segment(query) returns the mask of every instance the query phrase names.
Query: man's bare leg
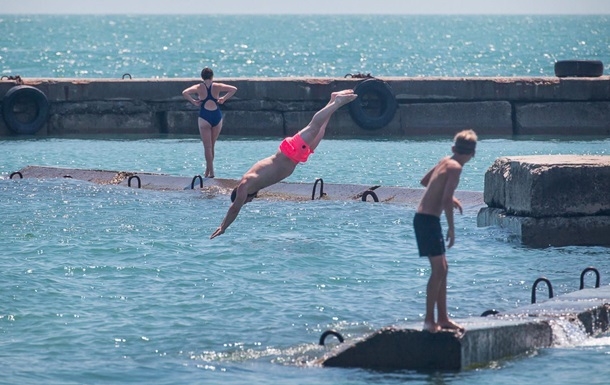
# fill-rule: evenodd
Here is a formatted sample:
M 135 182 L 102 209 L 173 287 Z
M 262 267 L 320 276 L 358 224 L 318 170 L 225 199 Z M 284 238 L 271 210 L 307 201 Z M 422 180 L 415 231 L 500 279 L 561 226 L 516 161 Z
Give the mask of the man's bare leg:
M 353 90 L 350 89 L 332 93 L 330 101 L 326 106 L 316 113 L 309 124 L 299 132 L 304 141 L 308 144 L 313 151 L 317 146 L 319 144 L 325 133 L 326 126 L 333 113 L 342 106 L 356 99 L 357 95 L 353 93 Z
M 317 135 L 310 146 L 311 150 L 313 151 L 321 141 L 325 135 L 325 133 L 326 127 L 330 119 L 330 115 L 324 122 L 321 127 Z M 337 95 L 348 92 L 354 92 L 351 90 L 343 90 L 345 91 L 340 91 L 331 93 L 331 97 L 327 105 L 333 103 Z

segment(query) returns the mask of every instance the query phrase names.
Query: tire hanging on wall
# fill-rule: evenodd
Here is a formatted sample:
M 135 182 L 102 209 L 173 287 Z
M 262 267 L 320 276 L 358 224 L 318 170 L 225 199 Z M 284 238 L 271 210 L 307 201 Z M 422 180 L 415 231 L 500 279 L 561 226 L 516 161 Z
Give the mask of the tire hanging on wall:
M 356 86 L 354 91 L 359 97 L 348 105 L 349 111 L 352 118 L 361 128 L 368 130 L 376 130 L 382 128 L 392 121 L 397 107 L 397 103 L 394 95 L 390 87 L 386 82 L 376 79 L 367 79 Z
M 24 85 L 18 85 L 10 89 L 5 95 L 2 101 L 2 110 L 4 119 L 9 129 L 18 134 L 34 134 L 39 131 L 46 121 L 48 117 L 49 109 L 49 104 L 47 98 L 44 93 L 35 87 Z
M 557 77 L 598 77 L 602 76 L 604 67 L 602 62 L 598 60 L 564 60 L 555 62 L 554 70 Z

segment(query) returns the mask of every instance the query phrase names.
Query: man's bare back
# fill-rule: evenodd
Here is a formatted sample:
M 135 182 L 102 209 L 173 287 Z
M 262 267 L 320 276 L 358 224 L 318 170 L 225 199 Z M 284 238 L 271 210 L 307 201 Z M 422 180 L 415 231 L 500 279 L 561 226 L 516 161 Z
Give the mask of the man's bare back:
M 252 194 L 264 188 L 274 184 L 282 180 L 291 175 L 297 165 L 280 152 L 277 152 L 276 154 L 261 160 L 254 164 L 242 177 L 241 183 L 246 185 L 246 190 L 248 194 Z

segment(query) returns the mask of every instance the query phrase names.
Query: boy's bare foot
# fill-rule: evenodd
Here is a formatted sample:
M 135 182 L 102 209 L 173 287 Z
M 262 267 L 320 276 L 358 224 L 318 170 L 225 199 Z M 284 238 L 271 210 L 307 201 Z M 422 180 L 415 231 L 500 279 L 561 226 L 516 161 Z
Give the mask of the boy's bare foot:
M 441 328 L 438 324 L 434 323 L 424 322 L 424 325 L 423 330 L 432 333 L 436 333 L 440 331 L 441 329 Z

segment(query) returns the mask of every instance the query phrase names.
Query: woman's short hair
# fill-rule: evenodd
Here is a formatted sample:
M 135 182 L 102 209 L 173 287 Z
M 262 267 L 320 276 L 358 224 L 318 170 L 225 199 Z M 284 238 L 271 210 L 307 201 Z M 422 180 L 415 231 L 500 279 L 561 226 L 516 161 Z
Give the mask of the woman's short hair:
M 201 72 L 201 78 L 204 80 L 212 79 L 214 75 L 212 69 L 205 67 Z

